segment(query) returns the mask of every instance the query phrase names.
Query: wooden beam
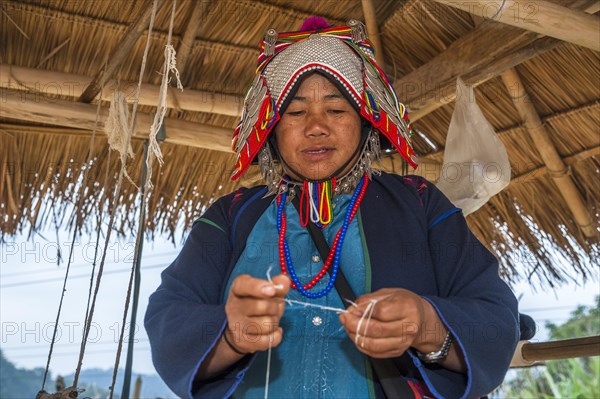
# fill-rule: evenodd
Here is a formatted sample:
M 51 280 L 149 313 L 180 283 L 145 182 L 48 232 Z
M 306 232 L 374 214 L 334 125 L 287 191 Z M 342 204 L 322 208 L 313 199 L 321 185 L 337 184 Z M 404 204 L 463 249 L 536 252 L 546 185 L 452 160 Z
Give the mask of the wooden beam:
M 110 56 L 107 64 L 100 68 L 90 84 L 86 88 L 80 96 L 79 101 L 86 103 L 90 103 L 98 94 L 108 81 L 112 79 L 117 69 L 126 58 L 129 57 L 131 51 L 140 37 L 147 28 L 152 15 L 153 5 L 153 1 L 157 1 L 157 9 L 159 9 L 165 0 L 147 0 L 143 6 L 140 14 L 136 20 L 132 23 L 119 44 L 117 44 L 115 49 Z
M 396 81 L 394 85 L 399 97 L 409 109 L 410 120 L 414 122 L 441 107 L 454 101 L 456 97 L 456 77 L 461 76 L 466 84 L 475 87 L 499 75 L 504 71 L 545 53 L 564 43 L 556 38 L 544 37 L 509 26 L 498 24 L 488 20 L 483 22 L 470 32 L 456 40 L 443 52 L 427 63 Z M 572 7 L 579 9 L 586 13 L 594 13 L 597 9 L 598 3 L 586 1 L 573 2 Z
M 94 129 L 96 114 L 96 105 L 87 104 L 55 99 L 49 99 L 27 93 L 2 90 L 0 94 L 0 117 L 8 118 L 32 122 L 90 130 Z M 231 137 L 233 130 L 221 127 L 169 118 L 165 118 L 164 123 L 166 131 L 166 142 L 225 152 L 231 152 Z M 138 112 L 132 138 L 147 138 L 150 127 L 154 119 L 153 115 Z M 107 109 L 101 109 L 98 125 L 98 129 L 103 129 L 105 120 L 108 113 Z
M 486 21 L 452 43 L 447 49 L 419 68 L 397 80 L 393 85 L 399 97 L 410 109 L 411 120 L 415 120 L 414 111 L 424 108 L 423 101 L 432 104 L 444 104 L 453 100 L 446 99 L 443 90 L 450 85 L 456 85 L 456 78 L 475 72 L 498 61 L 511 55 L 517 49 L 529 45 L 536 40 L 537 35 L 514 28 L 501 25 L 490 21 Z M 450 90 L 449 94 L 456 90 Z
M 600 17 L 575 10 L 548 1 L 538 0 L 534 1 L 514 0 L 504 0 L 500 2 L 491 2 L 487 0 L 470 0 L 466 1 L 456 0 L 433 0 L 439 3 L 459 9 L 481 17 L 490 19 L 525 30 L 552 37 L 567 42 L 582 46 L 600 52 Z
M 177 51 L 177 65 L 179 72 L 183 78 L 186 86 L 189 84 L 184 76 L 191 76 L 185 74 L 189 57 L 193 48 L 193 46 L 202 17 L 204 9 L 204 7 L 208 4 L 203 1 L 197 1 L 192 4 L 193 9 L 182 39 Z
M 535 149 L 539 152 L 553 179 L 571 212 L 574 219 L 586 237 L 591 238 L 597 238 L 596 226 L 588 210 L 585 202 L 568 172 L 567 168 L 550 137 L 549 133 L 536 110 L 518 74 L 514 68 L 504 72 L 501 76 L 509 94 L 527 130 L 535 145 Z
M 366 26 L 369 39 L 371 40 L 375 48 L 376 52 L 375 56 L 377 63 L 382 70 L 386 71 L 384 58 L 383 57 L 383 49 L 380 38 L 379 29 L 377 22 L 375 10 L 372 0 L 362 0 L 362 8 Z
M 546 165 L 542 167 L 532 169 L 512 178 L 511 177 L 510 185 L 524 183 L 533 180 L 550 173 L 550 171 Z M 570 166 L 585 160 L 589 158 L 594 157 L 600 156 L 600 146 L 594 146 L 596 147 L 589 148 L 577 153 L 567 157 L 562 158 L 563 162 L 568 166 Z
M 82 93 L 84 88 L 90 84 L 92 78 L 85 76 L 59 72 L 20 67 L 0 63 L 0 88 L 10 91 L 28 91 L 34 93 L 41 97 L 45 97 L 58 95 L 78 98 Z M 240 117 L 244 99 L 240 96 L 187 89 L 183 91 L 172 90 L 168 91 L 167 104 L 169 108 L 195 112 L 201 112 Z M 155 85 L 147 84 L 142 84 L 139 101 L 139 105 L 157 106 L 160 87 Z M 137 83 L 121 81 L 121 90 L 127 94 L 127 101 L 133 102 Z M 102 100 L 110 101 L 114 85 L 107 81 L 106 89 L 102 93 Z
M 496 77 L 506 70 L 516 66 L 530 59 L 543 54 L 561 45 L 562 41 L 552 38 L 544 37 L 534 41 L 530 44 L 505 54 L 483 66 L 474 69 L 462 75 L 463 81 L 470 86 L 476 87 Z M 428 92 L 422 92 L 412 100 L 405 103 L 409 109 L 410 118 L 413 122 L 424 117 L 439 108 L 449 103 L 453 102 L 456 98 L 456 80 L 457 75 L 453 78 L 441 83 Z

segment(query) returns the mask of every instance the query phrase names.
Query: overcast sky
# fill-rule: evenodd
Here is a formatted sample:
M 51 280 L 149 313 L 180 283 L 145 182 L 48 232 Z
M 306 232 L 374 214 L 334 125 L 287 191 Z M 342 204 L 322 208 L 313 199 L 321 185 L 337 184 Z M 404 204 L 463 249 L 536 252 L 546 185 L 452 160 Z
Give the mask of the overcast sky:
M 5 356 L 19 367 L 29 368 L 45 367 L 62 287 L 70 239 L 68 233 L 61 233 L 59 240 L 64 263 L 57 267 L 57 241 L 55 232 L 44 231 L 44 238 L 38 235 L 28 241 L 25 237 L 17 237 L 0 246 L 0 295 L 1 347 Z M 94 316 L 94 321 L 84 362 L 84 368 L 113 368 L 118 336 L 122 322 L 125 297 L 135 242 L 120 241 L 109 245 L 103 280 Z M 76 367 L 89 287 L 89 275 L 94 252 L 94 242 L 79 240 L 75 247 L 75 255 L 71 270 L 59 325 L 59 330 L 50 368 L 54 375 L 73 373 Z M 578 304 L 593 305 L 595 296 L 600 294 L 597 274 L 595 282 L 589 282 L 584 286 L 569 285 L 552 292 L 543 292 L 538 286 L 537 291 L 524 282 L 513 287 L 517 296 L 521 295 L 521 311 L 533 316 L 541 328 L 546 320 L 556 323 L 564 322 Z M 181 245 L 176 248 L 165 239 L 157 237 L 153 243 L 145 242 L 142 266 L 142 280 L 136 350 L 134 359 L 134 371 L 138 373 L 154 373 L 149 352 L 149 345 L 142 321 L 148 297 L 159 284 L 161 271 L 174 259 Z M 543 329 L 534 339 L 547 340 L 547 333 Z M 124 366 L 126 349 L 125 345 L 120 366 Z

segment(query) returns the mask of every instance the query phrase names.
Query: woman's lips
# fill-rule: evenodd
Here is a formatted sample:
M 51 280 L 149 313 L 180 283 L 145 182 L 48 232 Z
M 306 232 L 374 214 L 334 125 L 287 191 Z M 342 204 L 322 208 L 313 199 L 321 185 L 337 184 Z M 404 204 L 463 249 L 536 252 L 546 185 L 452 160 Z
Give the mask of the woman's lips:
M 313 160 L 318 160 L 323 159 L 328 157 L 333 153 L 334 149 L 335 148 L 323 147 L 312 147 L 314 148 L 310 148 L 303 150 L 302 149 L 302 154 L 307 157 Z

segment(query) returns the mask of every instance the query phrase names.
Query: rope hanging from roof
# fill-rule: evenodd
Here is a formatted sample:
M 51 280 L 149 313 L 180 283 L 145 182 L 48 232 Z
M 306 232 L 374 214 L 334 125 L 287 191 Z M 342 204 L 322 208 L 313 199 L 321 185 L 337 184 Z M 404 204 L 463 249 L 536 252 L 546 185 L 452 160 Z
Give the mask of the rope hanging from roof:
M 145 213 L 143 209 L 146 203 L 148 191 L 143 188 L 152 188 L 151 177 L 152 160 L 156 157 L 162 166 L 162 155 L 157 139 L 166 111 L 166 101 L 171 74 L 176 75 L 177 87 L 183 90 L 176 67 L 175 51 L 171 43 L 176 7 L 176 0 L 173 1 L 168 40 L 165 50 L 165 60 L 163 68 L 163 77 L 156 114 L 150 132 L 144 172 L 146 176 L 140 188 L 142 196 L 142 209 L 136 243 L 135 258 L 132 267 L 125 303 L 122 326 L 118 344 L 109 398 L 113 397 L 129 305 L 135 272 L 139 270 Z M 150 45 L 152 30 L 157 9 L 157 1 L 154 0 L 148 31 L 147 40 L 143 58 L 132 113 L 129 113 L 125 95 L 118 89 L 114 91 L 105 128 L 108 138 L 110 149 L 118 152 L 120 156 L 121 166 L 113 196 L 114 200 L 119 197 L 124 176 L 133 184 L 126 171 L 127 159 L 133 157 L 131 138 L 136 125 L 135 121 L 141 86 Z M 76 398 L 83 390 L 76 388 L 82 364 L 96 303 L 111 235 L 113 228 L 117 206 L 112 206 L 104 247 L 99 266 L 93 296 L 91 288 L 94 279 L 95 259 L 90 284 L 90 293 L 87 306 L 82 340 L 77 368 L 75 374 L 73 385 L 50 395 L 44 390 L 56 336 L 56 330 L 60 316 L 70 265 L 74 241 L 72 244 L 54 331 L 42 386 L 35 399 L 64 398 Z M 76 208 L 76 213 L 81 214 L 83 193 L 79 189 L 79 197 Z M 73 241 L 78 231 L 79 222 L 74 228 Z M 89 164 L 93 146 L 90 150 L 87 164 Z M 98 112 L 95 124 L 94 133 L 98 124 Z M 80 187 L 85 187 L 85 183 Z

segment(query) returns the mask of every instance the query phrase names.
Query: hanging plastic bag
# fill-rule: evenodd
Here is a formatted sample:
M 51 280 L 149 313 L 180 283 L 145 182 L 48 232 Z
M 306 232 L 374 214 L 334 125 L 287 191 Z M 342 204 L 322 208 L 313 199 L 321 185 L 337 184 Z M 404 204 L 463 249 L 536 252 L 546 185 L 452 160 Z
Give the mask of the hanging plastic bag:
M 455 206 L 462 209 L 465 216 L 477 210 L 496 194 L 508 185 L 510 181 L 511 169 L 506 149 L 476 103 L 473 88 L 465 85 L 459 77 L 457 81 L 457 94 L 455 108 L 449 127 L 444 154 L 444 161 L 441 174 L 437 186 L 452 202 Z

